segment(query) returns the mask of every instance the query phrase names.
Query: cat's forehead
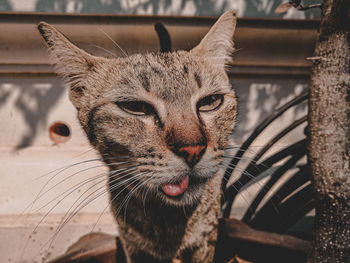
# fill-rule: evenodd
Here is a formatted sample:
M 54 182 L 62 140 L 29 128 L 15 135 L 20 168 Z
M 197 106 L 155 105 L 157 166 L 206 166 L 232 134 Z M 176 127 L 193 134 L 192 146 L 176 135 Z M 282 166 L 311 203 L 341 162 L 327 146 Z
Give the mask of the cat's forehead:
M 211 72 L 206 66 L 201 59 L 193 55 L 189 52 L 183 51 L 178 52 L 154 54 L 136 55 L 131 56 L 121 61 L 115 73 L 115 81 L 116 89 L 120 89 L 119 91 L 131 94 L 146 93 L 162 99 L 169 102 L 178 101 L 195 93 L 211 88 L 214 82 L 215 76 L 211 76 Z

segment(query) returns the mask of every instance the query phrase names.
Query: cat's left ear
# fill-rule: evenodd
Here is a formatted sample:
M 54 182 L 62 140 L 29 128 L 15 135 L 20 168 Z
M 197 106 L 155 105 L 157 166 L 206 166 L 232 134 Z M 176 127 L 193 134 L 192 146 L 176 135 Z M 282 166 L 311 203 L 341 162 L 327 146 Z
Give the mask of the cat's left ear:
M 208 61 L 216 67 L 223 68 L 232 61 L 232 55 L 234 48 L 233 38 L 236 26 L 237 17 L 234 11 L 231 10 L 224 13 L 211 28 L 209 31 L 199 44 L 199 45 L 192 49 L 190 52 L 201 57 L 208 59 Z

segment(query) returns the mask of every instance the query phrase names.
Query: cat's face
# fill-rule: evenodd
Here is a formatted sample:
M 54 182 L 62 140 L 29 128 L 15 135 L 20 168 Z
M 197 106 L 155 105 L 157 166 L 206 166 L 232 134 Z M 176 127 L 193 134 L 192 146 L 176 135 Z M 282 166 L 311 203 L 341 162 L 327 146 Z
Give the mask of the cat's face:
M 223 15 L 199 46 L 189 52 L 181 51 L 171 53 L 136 55 L 124 58 L 112 59 L 94 57 L 77 48 L 49 25 L 41 23 L 39 29 L 49 45 L 59 73 L 65 77 L 71 84 L 70 98 L 78 111 L 78 117 L 92 145 L 99 151 L 111 170 L 110 186 L 121 184 L 138 196 L 142 197 L 141 193 L 147 191 L 149 198 L 159 199 L 168 204 L 177 205 L 193 204 L 199 200 L 207 180 L 214 176 L 223 160 L 223 153 L 235 121 L 237 104 L 235 96 L 224 69 L 233 49 L 232 38 L 236 19 L 231 11 Z

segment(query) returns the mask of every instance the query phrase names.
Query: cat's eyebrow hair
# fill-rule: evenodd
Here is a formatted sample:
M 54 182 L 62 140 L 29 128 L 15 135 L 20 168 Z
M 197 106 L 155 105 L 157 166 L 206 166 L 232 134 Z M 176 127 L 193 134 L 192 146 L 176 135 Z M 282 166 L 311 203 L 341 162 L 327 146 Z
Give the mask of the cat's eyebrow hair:
M 109 100 L 109 102 L 113 102 L 114 104 L 114 102 L 123 101 L 139 101 L 142 99 L 138 96 L 130 95 L 119 95 L 115 96 Z
M 141 72 L 139 75 L 139 77 L 141 82 L 141 86 L 148 92 L 150 92 L 150 82 L 148 77 L 145 72 Z
M 208 95 L 213 94 L 218 94 L 227 95 L 228 93 L 227 89 L 226 91 L 225 88 L 221 87 L 216 87 L 211 90 L 208 90 L 207 93 Z
M 198 86 L 198 88 L 201 88 L 202 86 L 202 81 L 199 75 L 197 75 L 199 74 L 195 72 L 194 75 L 195 80 Z

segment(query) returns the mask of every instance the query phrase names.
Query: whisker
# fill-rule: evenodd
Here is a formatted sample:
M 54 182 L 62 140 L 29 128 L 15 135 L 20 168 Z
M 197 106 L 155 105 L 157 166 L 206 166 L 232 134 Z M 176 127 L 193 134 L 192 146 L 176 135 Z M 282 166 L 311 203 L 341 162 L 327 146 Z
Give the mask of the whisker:
M 142 186 L 154 178 L 151 177 L 150 178 L 146 179 L 148 180 L 142 181 L 131 190 L 130 191 L 122 203 L 120 207 L 120 208 L 124 206 L 125 203 L 124 214 L 124 222 L 126 222 L 126 214 L 127 206 L 133 194 L 136 193 L 137 190 Z M 117 214 L 119 213 L 118 211 Z
M 32 232 L 30 236 L 34 233 L 43 221 L 55 207 L 57 207 L 62 200 L 63 200 L 75 190 L 71 190 L 68 194 L 59 200 L 59 202 L 54 205 L 42 218 L 36 226 Z M 104 181 L 106 181 L 106 179 L 103 179 L 96 183 L 87 190 L 78 198 L 73 205 L 69 210 L 70 211 L 76 202 L 90 189 L 101 183 L 104 183 L 102 187 L 98 188 L 101 189 L 105 187 L 105 185 Z M 56 231 L 58 233 L 63 226 L 61 227 L 60 227 L 62 222 L 65 218 L 67 214 L 66 212 L 66 214 L 62 219 L 60 223 L 58 229 L 59 227 L 58 231 L 56 230 L 52 237 L 43 245 L 41 249 L 47 245 L 50 240 L 54 240 L 56 235 Z M 23 254 L 26 248 L 29 241 L 29 238 L 26 243 L 26 245 L 23 251 Z M 122 169 L 118 169 L 123 171 L 126 169 L 124 168 Z M 107 173 L 103 173 L 100 175 L 104 175 Z M 114 173 L 117 174 L 116 170 Z M 134 169 L 132 168 L 134 167 L 130 168 L 128 169 Z M 68 190 L 66 192 L 70 190 L 68 188 Z M 86 184 L 86 183 L 87 182 L 83 183 Z M 67 223 L 69 221 L 68 219 Z
M 258 179 L 258 177 L 256 177 L 250 173 L 248 171 L 237 166 L 233 166 L 229 164 L 229 165 L 226 166 L 229 167 L 239 171 L 244 175 L 245 175 L 252 179 L 252 180 L 251 184 L 256 183 L 262 188 L 264 189 L 264 186 L 262 185 L 260 181 L 262 179 Z M 264 190 L 265 192 L 266 194 L 267 192 L 268 191 Z M 230 179 L 226 180 L 229 181 L 229 180 Z M 241 184 L 240 181 L 239 183 Z M 239 181 L 238 179 L 237 181 Z
M 31 183 L 41 179 L 42 178 L 47 176 L 51 174 L 56 172 L 59 173 L 64 171 L 68 169 L 78 165 L 87 163 L 95 161 L 103 161 L 102 158 L 95 158 L 93 159 L 85 160 L 80 162 L 71 164 L 61 167 L 49 172 L 42 175 L 28 182 L 29 183 Z
M 235 186 L 234 183 L 229 186 L 234 188 L 238 194 L 242 195 L 242 199 L 243 197 L 243 191 L 247 191 L 250 196 L 252 196 L 248 189 L 249 189 L 249 186 L 256 184 L 258 185 L 265 195 L 269 193 L 269 189 L 266 189 L 266 186 L 260 181 L 266 177 L 262 178 L 256 177 L 249 173 L 249 172 L 238 167 L 228 166 L 234 169 L 239 169 L 239 171 L 241 171 L 243 175 L 245 175 L 252 179 L 252 181 L 244 185 L 241 183 L 239 179 L 235 181 L 237 182 L 237 183 L 241 185 L 241 187 L 239 191 Z M 279 214 L 278 208 L 277 207 L 275 203 L 271 200 L 271 204 L 276 212 Z M 250 207 L 248 208 L 253 212 L 254 212 Z M 249 203 L 245 200 L 248 205 Z
M 125 190 L 127 189 L 125 187 L 122 192 L 120 192 L 109 201 L 108 205 L 104 208 L 93 227 L 92 228 L 90 232 L 92 232 L 95 228 L 103 214 L 106 210 L 113 202 L 119 195 L 120 194 Z M 135 179 L 136 180 L 132 181 L 132 183 L 138 181 L 140 176 L 145 173 L 140 173 L 135 176 L 134 175 Z M 108 190 L 111 191 L 109 192 L 115 191 L 114 186 Z M 117 211 L 116 216 L 118 213 Z
M 144 214 L 146 217 L 146 199 L 147 195 L 151 189 L 151 187 L 147 185 L 145 185 L 147 189 L 144 197 L 143 198 L 143 206 Z
M 106 186 L 104 185 L 88 195 L 88 196 L 77 205 L 73 211 L 73 216 L 68 215 L 70 214 L 70 212 L 75 205 L 80 199 L 85 194 L 91 189 L 97 185 L 98 184 L 107 180 L 109 178 L 105 178 L 107 179 L 101 181 L 94 185 L 90 187 L 82 193 L 78 199 L 72 204 L 70 208 L 66 213 L 66 215 L 62 219 L 61 221 L 65 220 L 66 216 L 70 216 L 70 218 L 66 221 L 68 222 L 75 214 L 76 209 L 78 209 L 84 201 L 98 191 L 104 188 Z M 131 175 L 133 173 L 132 170 L 134 168 L 131 168 L 126 171 L 127 173 L 120 177 L 118 177 L 116 176 L 120 176 L 126 170 L 124 170 L 119 173 L 116 172 L 111 175 L 110 178 L 116 177 L 118 178 L 114 179 L 110 182 L 112 183 L 116 181 L 121 180 L 126 177 Z M 122 185 L 124 182 L 125 181 L 118 183 L 118 187 Z M 130 179 L 125 180 L 126 181 Z
M 230 168 L 234 168 L 240 166 L 245 166 L 245 170 L 247 171 L 252 169 L 253 168 L 260 172 L 264 172 L 262 168 L 266 169 L 270 168 L 270 166 L 253 158 L 243 157 L 229 156 L 229 155 L 227 156 L 223 156 L 224 159 L 237 160 L 238 160 L 237 164 L 235 165 L 234 165 L 231 163 L 226 163 L 227 167 Z M 239 163 L 241 161 L 245 162 L 247 162 L 242 164 L 242 163 L 243 162 Z
M 96 200 L 103 195 L 108 192 L 108 190 L 104 190 L 100 191 L 101 189 L 105 188 L 105 184 L 101 187 L 91 193 L 86 197 L 74 208 L 72 212 L 69 211 L 71 211 L 73 207 L 77 202 L 87 191 L 84 192 L 74 203 L 63 218 L 62 219 L 59 225 L 52 236 L 43 246 L 44 248 L 50 241 L 50 246 L 48 247 L 51 247 L 54 240 L 63 227 L 80 211 L 87 206 L 87 205 Z M 134 180 L 136 179 L 132 177 L 122 182 L 118 183 L 116 189 L 120 187 L 124 184 L 125 184 L 125 181 Z M 121 178 L 117 178 L 116 180 L 120 179 Z M 129 175 L 131 174 L 127 174 L 125 176 Z M 101 191 L 98 193 L 96 192 Z
M 123 201 L 119 208 L 118 209 L 115 215 L 115 217 L 118 215 L 122 207 L 123 207 L 124 201 Z M 117 195 L 113 197 L 111 201 L 110 200 L 109 205 L 118 197 L 120 193 L 117 194 Z M 144 174 L 145 174 L 145 172 L 143 173 L 138 174 L 136 180 L 134 181 L 140 180 L 139 177 Z M 110 192 L 114 191 L 114 189 L 110 188 Z M 127 196 L 131 193 L 129 191 L 129 193 L 124 200 L 128 197 Z M 123 189 L 125 190 L 128 188 L 126 187 Z M 133 180 L 132 184 L 134 182 Z M 106 209 L 108 206 L 105 208 Z M 142 184 L 142 181 L 141 182 Z
M 118 56 L 112 52 L 100 46 L 94 44 L 90 44 L 90 45 L 99 49 L 111 55 L 116 58 L 118 58 Z
M 66 181 L 74 176 L 83 172 L 89 170 L 106 166 L 106 164 L 102 164 L 100 165 L 99 165 L 83 169 L 65 178 L 44 192 L 43 192 L 46 187 L 58 174 L 71 167 L 67 167 L 63 170 L 62 170 L 57 173 L 47 181 L 44 185 L 40 190 L 35 199 L 27 206 L 23 212 L 23 213 L 29 208 L 28 214 L 32 210 L 35 203 L 42 197 L 49 192 L 54 188 Z M 115 165 L 129 163 L 131 162 L 119 162 L 117 163 L 107 164 L 107 166 L 111 165 Z
M 36 181 L 53 173 L 57 172 L 54 176 L 49 179 L 40 190 L 32 202 L 24 208 L 18 216 L 16 220 L 18 220 L 18 218 L 22 217 L 24 213 L 28 210 L 28 215 L 29 215 L 35 203 L 38 199 L 42 192 L 49 183 L 52 180 L 59 174 L 64 171 L 68 169 L 78 165 L 83 164 L 90 162 L 97 161 L 101 161 L 100 157 L 95 159 L 93 159 L 87 160 L 69 165 L 56 169 L 50 172 L 40 176 L 36 178 L 31 181 L 32 182 Z
M 254 154 L 254 155 L 257 154 L 257 150 L 252 149 L 250 149 L 255 147 L 257 148 L 261 148 L 264 146 L 251 146 L 247 149 L 240 149 L 240 147 L 231 146 L 227 146 L 226 148 L 225 146 L 225 151 L 237 149 L 238 150 L 233 153 L 242 155 L 245 154 L 245 153 Z M 242 152 L 243 154 L 241 154 Z
M 240 157 L 233 155 L 228 154 L 224 154 L 222 157 L 225 159 L 236 160 L 242 161 L 243 159 L 243 161 L 252 162 L 255 164 L 257 163 L 257 161 L 250 157 L 243 157 L 245 156 Z
M 239 49 L 234 49 L 233 52 L 233 54 L 238 52 L 244 49 L 242 48 L 237 48 Z
M 248 209 L 251 210 L 252 210 L 249 205 L 248 199 L 245 196 L 243 191 L 241 191 L 237 188 L 236 187 L 233 183 L 232 185 L 229 186 L 232 186 L 235 190 L 236 192 L 243 200 L 248 206 Z M 237 180 L 237 181 L 242 187 L 242 183 Z M 224 197 L 225 195 L 225 194 L 223 191 L 222 194 Z M 230 213 L 232 213 L 232 206 L 231 209 Z M 228 179 L 224 178 L 222 179 L 226 179 L 226 180 Z M 250 195 L 249 191 L 248 194 Z M 221 190 L 222 192 L 222 188 Z
M 131 168 L 123 168 L 111 171 L 112 172 L 106 173 L 100 173 L 100 174 L 82 181 L 66 190 L 64 192 L 57 196 L 53 199 L 37 210 L 34 212 L 37 212 L 41 210 L 43 208 L 66 193 L 69 192 L 69 193 L 64 196 L 62 200 L 64 199 L 80 187 L 81 187 L 92 181 L 93 181 L 108 174 L 114 173 L 113 174 L 110 178 L 114 177 L 116 172 L 122 172 L 133 169 L 134 167 Z M 101 182 L 105 181 L 109 178 L 104 178 L 104 179 L 99 182 Z M 89 190 L 91 188 L 90 186 Z M 116 174 L 119 175 L 121 174 Z
M 243 192 L 239 191 L 235 186 L 236 185 L 232 185 L 232 186 L 236 191 L 239 195 L 241 195 L 246 204 L 249 205 L 249 203 L 247 199 L 244 195 Z M 242 186 L 242 185 L 239 181 L 238 183 Z
M 124 55 L 126 57 L 128 56 L 127 52 L 122 49 L 115 40 L 112 39 L 102 28 L 98 27 L 99 32 L 100 31 L 115 44 L 121 51 Z
M 92 148 L 90 148 L 90 149 L 78 154 L 77 155 L 73 157 L 73 159 L 76 158 L 80 157 L 96 149 Z
M 50 191 L 54 188 L 71 178 L 76 175 L 89 170 L 102 167 L 114 165 L 117 165 L 129 163 L 131 162 L 117 162 L 119 163 L 103 164 L 99 165 L 83 169 L 65 178 L 53 186 L 49 189 L 44 192 L 40 197 L 41 197 L 45 194 Z
M 57 203 L 56 204 L 60 203 L 60 201 L 63 200 L 75 191 L 81 187 L 97 179 L 105 176 L 107 174 L 105 173 L 101 173 L 91 178 L 85 180 L 76 184 L 54 198 L 36 210 L 32 211 L 35 213 L 39 212 L 41 210 L 46 207 L 53 202 L 59 198 L 63 195 L 66 194 L 62 199 Z M 107 177 L 100 181 L 103 182 L 107 180 Z M 97 184 L 99 183 L 98 181 Z
M 182 206 L 182 208 L 185 216 L 187 219 L 186 208 L 185 210 L 185 205 Z

